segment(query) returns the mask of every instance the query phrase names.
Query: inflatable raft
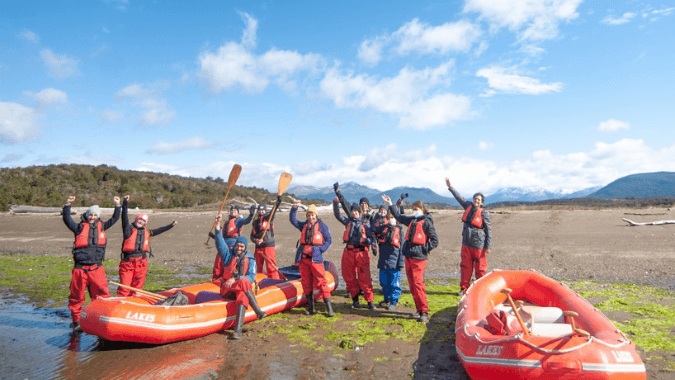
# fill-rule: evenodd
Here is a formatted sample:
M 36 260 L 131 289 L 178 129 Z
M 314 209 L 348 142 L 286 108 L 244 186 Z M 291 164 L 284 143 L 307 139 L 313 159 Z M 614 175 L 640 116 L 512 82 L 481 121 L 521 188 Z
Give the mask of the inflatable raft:
M 184 292 L 191 304 L 182 306 L 170 306 L 156 305 L 158 300 L 145 296 L 99 298 L 93 301 L 82 311 L 80 324 L 84 332 L 107 340 L 157 344 L 161 344 L 201 337 L 232 327 L 235 323 L 236 309 L 234 300 L 223 300 L 219 294 L 219 286 L 210 282 L 172 289 L 158 294 L 169 297 L 178 291 Z M 299 273 L 297 267 L 286 267 L 279 270 L 288 280 L 270 280 L 260 273 L 256 278 L 258 285 L 256 296 L 259 307 L 268 315 L 278 313 L 306 303 L 306 299 L 302 292 Z M 338 283 L 338 275 L 337 268 L 332 262 L 325 261 L 326 277 L 330 291 L 336 290 Z M 245 314 L 245 323 L 255 320 L 257 316 L 250 307 Z
M 474 282 L 460 301 L 456 323 L 456 352 L 471 379 L 646 379 L 645 367 L 632 342 L 608 319 L 581 296 L 564 285 L 533 271 L 495 271 Z

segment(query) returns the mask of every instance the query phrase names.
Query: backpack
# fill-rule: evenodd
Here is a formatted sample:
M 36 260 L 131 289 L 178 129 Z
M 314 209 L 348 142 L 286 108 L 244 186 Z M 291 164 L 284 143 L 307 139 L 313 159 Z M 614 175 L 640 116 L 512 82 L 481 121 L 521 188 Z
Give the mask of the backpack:
M 161 300 L 154 305 L 175 306 L 190 305 L 190 302 L 188 298 L 184 293 L 180 291 L 176 291 L 173 295 L 170 296 L 165 299 Z

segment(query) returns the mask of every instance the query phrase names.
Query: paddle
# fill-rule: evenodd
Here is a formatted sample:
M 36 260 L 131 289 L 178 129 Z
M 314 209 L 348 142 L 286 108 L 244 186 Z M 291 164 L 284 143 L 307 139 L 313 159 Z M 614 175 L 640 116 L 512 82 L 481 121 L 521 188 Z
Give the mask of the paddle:
M 241 165 L 235 164 L 231 170 L 228 180 L 227 191 L 222 203 L 221 204 L 217 216 L 221 213 L 224 206 L 228 197 L 230 191 L 233 187 L 238 179 L 242 169 Z M 214 230 L 217 222 L 214 222 L 210 232 Z M 208 245 L 210 239 L 209 235 L 204 245 Z
M 510 294 L 512 290 L 508 288 L 504 288 L 500 292 L 506 295 L 510 305 L 511 306 L 520 325 L 523 330 L 525 337 L 529 337 L 529 333 L 524 322 L 523 321 Z
M 108 282 L 112 284 L 127 289 L 132 290 L 141 295 L 144 295 L 155 299 L 162 300 L 168 298 L 165 296 L 150 292 L 144 290 L 121 284 L 111 281 Z
M 572 326 L 572 330 L 576 333 L 583 336 L 588 337 L 591 335 L 586 331 L 582 329 L 577 328 L 575 322 L 574 317 L 578 317 L 578 313 L 573 311 L 564 311 L 563 314 L 565 316 L 570 320 L 570 325 Z
M 278 196 L 280 196 L 286 191 L 290 184 L 292 180 L 292 175 L 284 171 L 280 176 L 278 184 Z M 277 205 L 276 201 L 270 214 L 269 221 L 264 229 L 260 239 L 263 240 L 274 216 Z M 262 257 L 264 258 L 268 265 L 272 266 L 284 279 L 287 279 L 285 275 L 284 275 L 279 271 L 278 267 L 271 262 L 263 252 Z

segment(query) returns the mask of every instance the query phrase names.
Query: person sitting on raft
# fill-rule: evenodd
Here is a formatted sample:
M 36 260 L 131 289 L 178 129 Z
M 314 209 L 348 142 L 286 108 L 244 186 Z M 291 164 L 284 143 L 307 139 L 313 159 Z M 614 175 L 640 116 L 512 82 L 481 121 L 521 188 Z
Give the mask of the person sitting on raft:
M 62 217 L 65 224 L 76 235 L 72 250 L 74 265 L 70 286 L 70 294 L 68 298 L 68 307 L 71 312 L 72 322 L 70 326 L 76 334 L 82 331 L 79 321 L 82 308 L 86 298 L 85 292 L 87 289 L 92 300 L 99 297 L 104 298 L 110 297 L 107 280 L 103 264 L 105 254 L 107 239 L 105 231 L 114 225 L 120 217 L 120 198 L 116 196 L 113 198 L 115 205 L 114 213 L 111 218 L 104 222 L 99 219 L 101 212 L 99 205 L 93 205 L 82 215 L 79 223 L 75 223 L 70 215 L 72 202 L 76 200 L 76 196 L 69 196 L 62 210 Z
M 222 233 L 229 248 L 232 249 L 237 237 L 241 236 L 243 226 L 251 222 L 255 213 L 255 203 L 249 209 L 249 216 L 245 218 L 239 214 L 239 207 L 235 205 L 230 206 L 229 213 L 229 217 L 228 221 L 224 223 Z M 220 258 L 220 255 L 217 254 L 215 258 L 212 275 L 212 282 L 216 282 L 222 275 L 224 269 L 223 264 Z M 215 238 L 215 234 L 213 232 L 209 232 L 210 238 Z
M 122 205 L 122 219 L 123 241 L 121 259 L 119 266 L 119 279 L 121 284 L 138 289 L 143 289 L 147 273 L 148 261 L 147 257 L 148 253 L 152 256 L 150 241 L 150 237 L 158 235 L 169 230 L 178 223 L 175 220 L 170 224 L 152 230 L 147 228 L 149 217 L 147 213 L 141 213 L 136 216 L 133 223 L 129 223 L 128 210 L 128 201 L 131 196 L 125 195 Z M 135 291 L 122 287 L 118 287 L 117 292 L 117 297 L 125 297 L 135 295 Z
M 224 266 L 223 276 L 220 279 L 220 295 L 224 298 L 230 298 L 234 297 L 237 310 L 234 331 L 230 338 L 237 340 L 241 338 L 246 309 L 250 305 L 256 314 L 258 319 L 263 319 L 266 315 L 258 306 L 252 287 L 255 281 L 256 271 L 256 265 L 254 257 L 247 250 L 248 241 L 245 237 L 239 236 L 236 240 L 232 250 L 229 248 L 220 230 L 220 221 L 223 215 L 219 214 L 216 218 L 216 226 L 215 241 L 218 254 L 221 259 Z
M 328 226 L 319 219 L 317 209 L 314 204 L 309 205 L 306 214 L 307 221 L 303 222 L 299 222 L 296 217 L 297 210 L 300 204 L 299 199 L 292 207 L 289 214 L 289 219 L 292 225 L 301 231 L 298 248 L 296 254 L 295 261 L 299 266 L 301 277 L 301 283 L 304 295 L 308 301 L 307 315 L 312 315 L 316 313 L 315 308 L 315 302 L 313 292 L 314 288 L 318 289 L 318 299 L 323 298 L 327 308 L 327 317 L 334 317 L 331 301 L 331 295 L 325 276 L 325 270 L 323 254 L 330 246 L 332 241 Z

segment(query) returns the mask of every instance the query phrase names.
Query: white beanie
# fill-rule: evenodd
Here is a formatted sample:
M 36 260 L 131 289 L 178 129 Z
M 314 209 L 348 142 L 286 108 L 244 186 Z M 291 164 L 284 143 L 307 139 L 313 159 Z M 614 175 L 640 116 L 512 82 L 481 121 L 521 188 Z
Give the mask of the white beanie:
M 98 205 L 94 205 L 90 207 L 89 207 L 85 214 L 86 215 L 95 214 L 98 216 L 102 215 L 101 214 L 101 211 L 99 206 Z

